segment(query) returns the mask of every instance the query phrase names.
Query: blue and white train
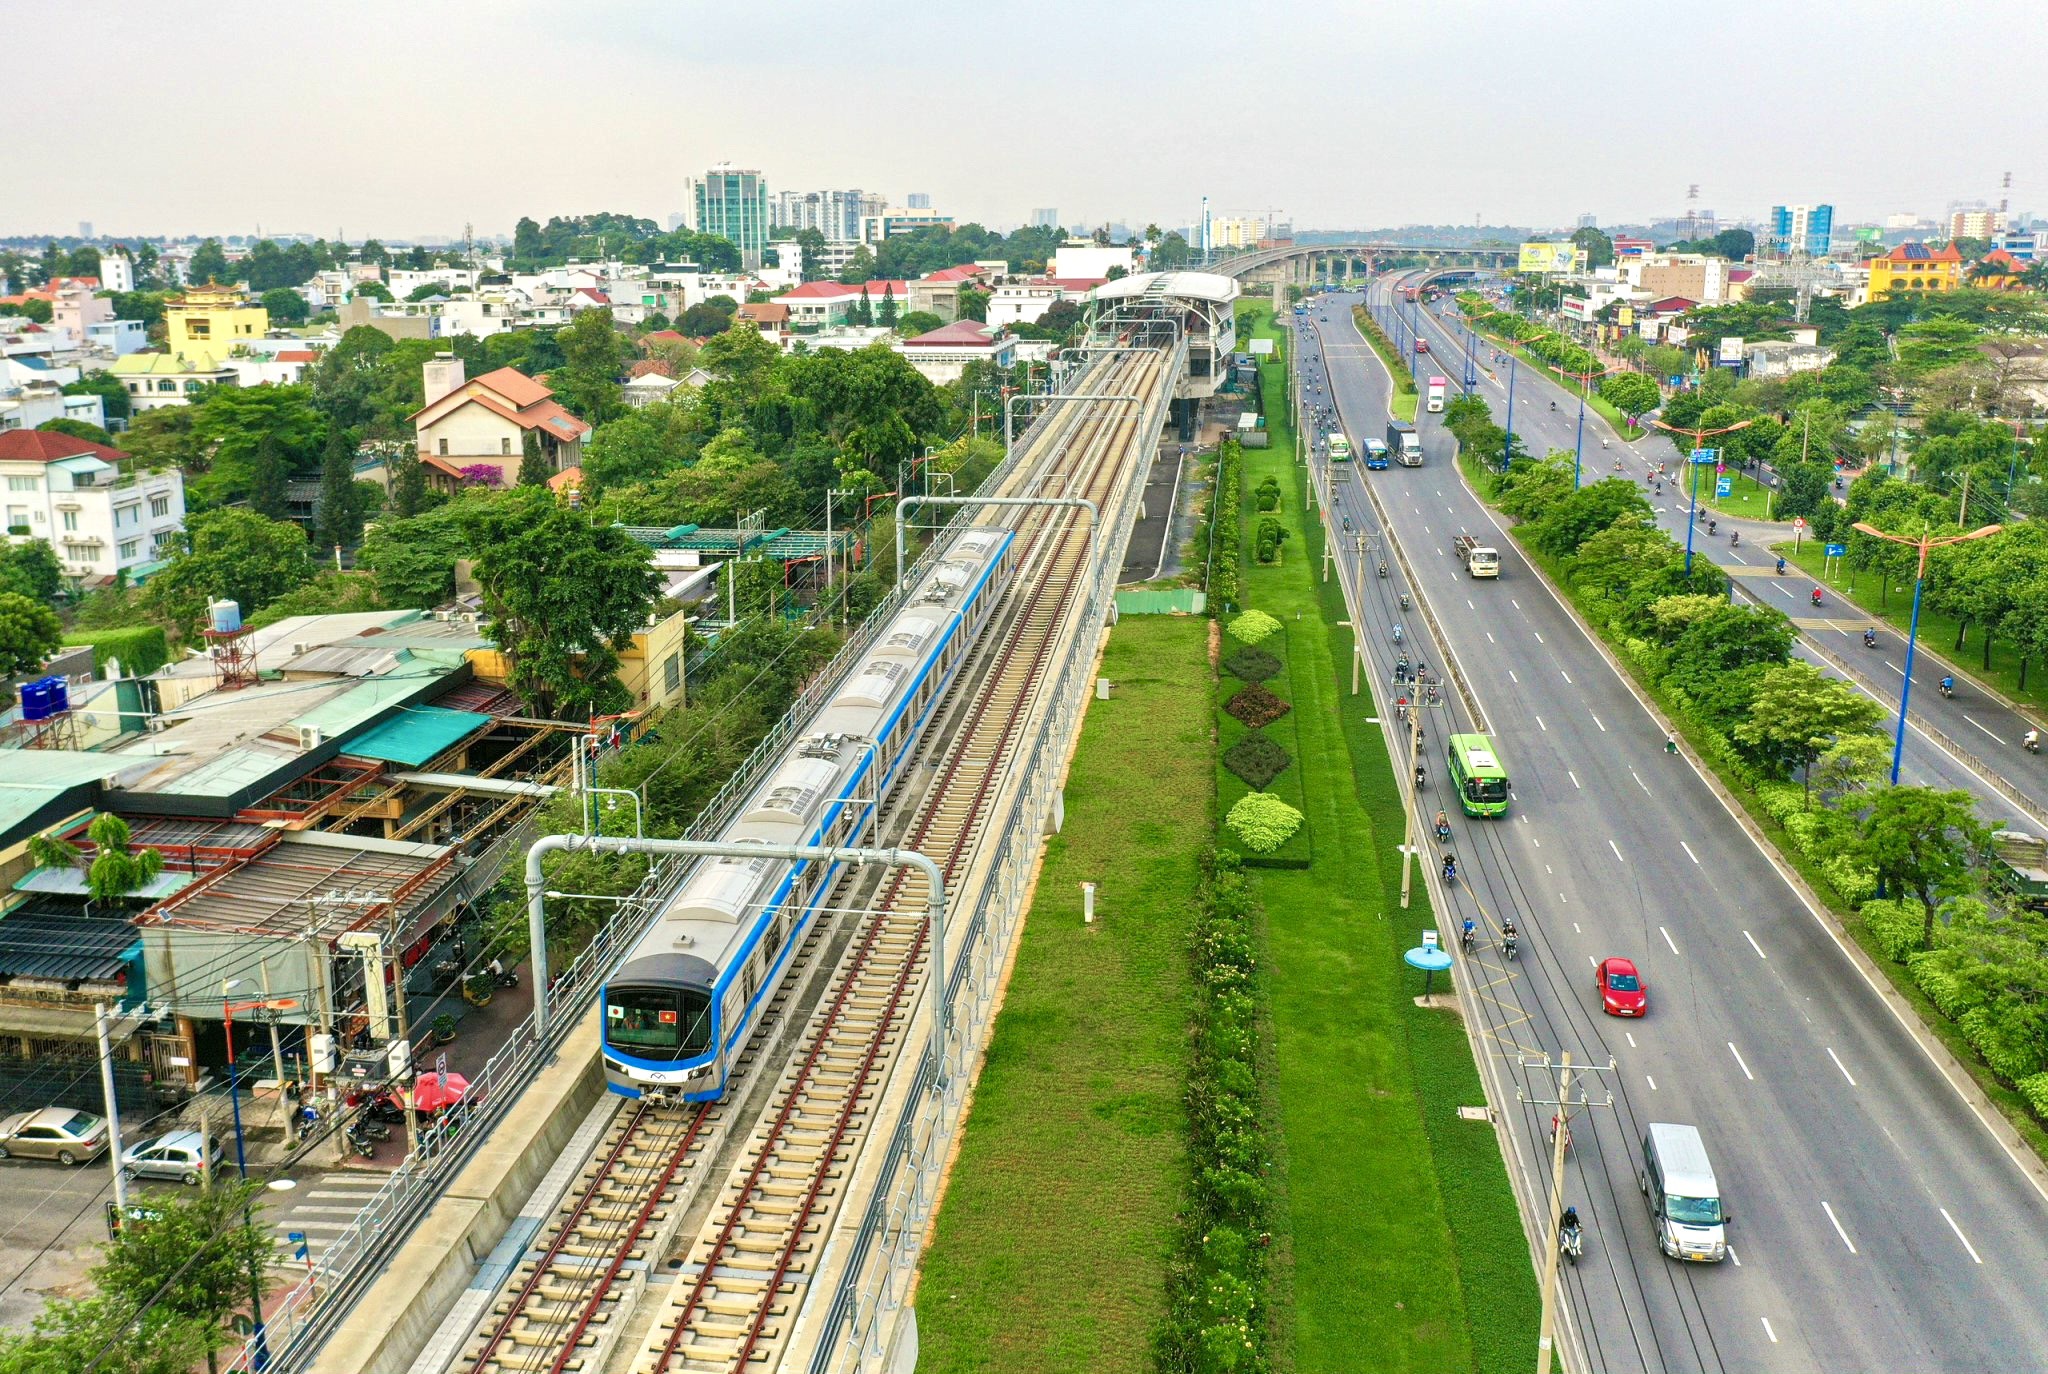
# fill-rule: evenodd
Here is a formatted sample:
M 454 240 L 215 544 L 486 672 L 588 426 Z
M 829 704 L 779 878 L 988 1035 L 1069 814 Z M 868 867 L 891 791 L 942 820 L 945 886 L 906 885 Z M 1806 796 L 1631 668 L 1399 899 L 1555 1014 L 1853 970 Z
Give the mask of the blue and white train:
M 626 1097 L 705 1102 L 722 1096 L 733 1065 L 839 873 L 839 865 L 763 858 L 704 858 L 602 990 L 602 1061 L 609 1090 Z M 871 647 L 747 801 L 720 838 L 737 843 L 845 846 L 867 843 L 881 798 L 888 794 L 1014 571 L 1014 534 L 1006 529 L 974 528 L 960 532 Z

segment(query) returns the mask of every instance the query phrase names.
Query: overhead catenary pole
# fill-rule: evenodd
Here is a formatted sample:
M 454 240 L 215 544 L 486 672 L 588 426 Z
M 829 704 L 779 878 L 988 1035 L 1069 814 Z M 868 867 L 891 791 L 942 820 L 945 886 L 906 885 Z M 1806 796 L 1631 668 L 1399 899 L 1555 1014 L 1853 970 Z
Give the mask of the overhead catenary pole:
M 1523 1068 L 1536 1068 L 1547 1072 L 1555 1068 L 1558 1074 L 1555 1098 L 1530 1097 L 1518 1087 L 1517 1100 L 1530 1105 L 1554 1107 L 1550 1188 L 1544 1212 L 1546 1225 L 1542 1240 L 1545 1253 L 1540 1286 L 1541 1298 L 1537 1359 L 1538 1374 L 1551 1374 L 1555 1364 L 1555 1337 L 1565 1157 L 1569 1145 L 1571 1108 L 1612 1107 L 1615 1101 L 1611 1090 L 1601 1102 L 1590 1099 L 1582 1088 L 1576 1101 L 1570 1096 L 1573 1075 L 1612 1073 L 1617 1065 L 1611 1056 L 1606 1065 L 1574 1065 L 1569 1052 L 1561 1054 L 1554 1064 L 1549 1055 L 1523 1055 L 1519 1061 Z
M 1006 497 L 984 496 L 949 497 L 912 496 L 899 501 L 896 525 L 896 586 L 899 591 L 904 584 L 906 551 L 904 530 L 906 513 L 913 507 L 932 505 L 955 505 L 960 506 L 983 505 L 1023 507 L 1055 507 L 1086 510 L 1090 517 L 1091 530 L 1090 543 L 1095 543 L 1095 533 L 1099 528 L 1099 508 L 1093 500 L 1076 497 Z

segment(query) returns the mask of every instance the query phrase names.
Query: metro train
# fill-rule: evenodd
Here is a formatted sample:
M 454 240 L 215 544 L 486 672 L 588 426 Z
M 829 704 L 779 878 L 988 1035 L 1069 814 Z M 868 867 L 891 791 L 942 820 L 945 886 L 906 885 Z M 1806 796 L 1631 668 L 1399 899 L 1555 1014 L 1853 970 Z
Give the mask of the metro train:
M 622 1096 L 668 1102 L 717 1100 L 739 1055 L 837 876 L 840 864 L 717 856 L 701 860 L 602 990 L 602 1061 L 608 1089 Z M 1015 534 L 997 528 L 970 528 L 959 533 L 869 649 L 750 796 L 720 838 L 737 843 L 848 846 L 868 843 L 880 802 L 894 783 L 1015 570 Z

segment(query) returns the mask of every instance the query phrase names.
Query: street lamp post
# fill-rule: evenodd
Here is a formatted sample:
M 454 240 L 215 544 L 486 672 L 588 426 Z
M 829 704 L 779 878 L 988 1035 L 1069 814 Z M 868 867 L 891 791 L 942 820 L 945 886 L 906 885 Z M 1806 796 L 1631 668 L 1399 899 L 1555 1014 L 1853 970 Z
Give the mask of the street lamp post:
M 1890 776 L 1891 785 L 1898 785 L 1904 746 L 1917 641 L 1917 630 L 1925 572 L 1929 555 L 1934 548 L 1988 537 L 2002 531 L 2002 525 L 1991 524 L 1963 534 L 1936 539 L 1925 534 L 1914 536 L 1888 534 L 1865 522 L 1857 522 L 1852 528 L 1869 536 L 1915 548 L 1918 552 L 1915 589 Z
M 1693 534 L 1696 526 L 1698 469 L 1701 464 L 1697 457 L 1703 446 L 1704 439 L 1746 428 L 1755 422 L 1753 417 L 1725 427 L 1710 429 L 1690 429 L 1670 424 L 1660 419 L 1652 420 L 1655 425 L 1672 433 L 1685 435 L 1693 439 L 1693 448 L 1687 459 L 1692 468 L 1686 549 L 1685 572 L 1689 578 L 1693 560 Z
M 1574 490 L 1581 486 L 1581 472 L 1583 449 L 1584 423 L 1589 384 L 1592 379 L 1604 373 L 1606 367 L 1596 364 L 1594 369 L 1585 373 L 1561 372 L 1561 375 L 1578 380 L 1581 384 L 1581 394 L 1577 422 L 1574 463 Z
M 1518 357 L 1511 352 L 1509 356 L 1510 370 L 1510 377 L 1507 395 L 1507 405 L 1506 422 L 1501 468 L 1504 473 L 1510 465 L 1512 447 L 1515 389 Z
M 232 1015 L 237 1010 L 264 1010 L 274 1012 L 298 1007 L 297 999 L 267 998 L 240 1003 L 229 1001 L 231 989 L 246 980 L 225 979 L 222 986 L 224 1034 L 230 1079 L 230 1097 L 235 1135 L 237 1173 L 244 1182 L 247 1177 L 243 1126 L 239 1105 L 238 1080 L 232 1035 Z M 259 1279 L 252 1256 L 250 1284 L 252 1343 L 252 1366 L 259 1370 L 267 1368 L 269 1361 Z M 253 1212 L 245 1198 L 245 1226 L 253 1228 Z

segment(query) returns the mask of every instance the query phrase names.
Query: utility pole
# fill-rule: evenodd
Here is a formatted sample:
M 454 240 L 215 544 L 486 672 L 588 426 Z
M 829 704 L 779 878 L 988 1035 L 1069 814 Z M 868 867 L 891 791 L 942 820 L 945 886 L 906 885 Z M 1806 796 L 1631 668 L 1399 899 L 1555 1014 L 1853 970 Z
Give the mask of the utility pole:
M 1417 819 L 1423 804 L 1421 785 L 1416 779 L 1423 736 L 1422 712 L 1425 706 L 1436 707 L 1442 704 L 1435 679 L 1418 665 L 1413 675 L 1414 696 L 1407 706 L 1407 727 L 1409 731 L 1410 753 L 1405 784 L 1410 790 L 1410 803 L 1405 809 L 1401 895 L 1401 907 L 1406 910 L 1411 902 L 1414 858 L 1419 851 Z
M 109 1133 L 108 1157 L 113 1177 L 113 1189 L 117 1217 L 124 1217 L 127 1199 L 122 1160 L 122 1145 L 117 1101 L 112 1067 L 107 1007 L 101 1002 L 95 1004 L 95 1025 L 100 1073 Z
M 1520 1057 L 1521 1067 L 1557 1071 L 1556 1098 L 1529 1097 L 1518 1087 L 1518 1100 L 1531 1105 L 1552 1105 L 1556 1110 L 1553 1117 L 1551 1176 L 1544 1241 L 1546 1254 L 1541 1283 L 1541 1311 L 1537 1359 L 1538 1374 L 1552 1374 L 1558 1273 L 1560 1256 L 1559 1235 L 1563 1207 L 1562 1194 L 1565 1158 L 1570 1140 L 1571 1108 L 1612 1107 L 1614 1100 L 1611 1090 L 1601 1102 L 1590 1099 L 1582 1086 L 1576 1100 L 1570 1096 L 1574 1067 L 1569 1052 L 1564 1052 L 1554 1064 L 1549 1054 Z M 1614 1072 L 1616 1065 L 1611 1056 L 1606 1066 L 1580 1066 L 1576 1072 L 1595 1074 Z

